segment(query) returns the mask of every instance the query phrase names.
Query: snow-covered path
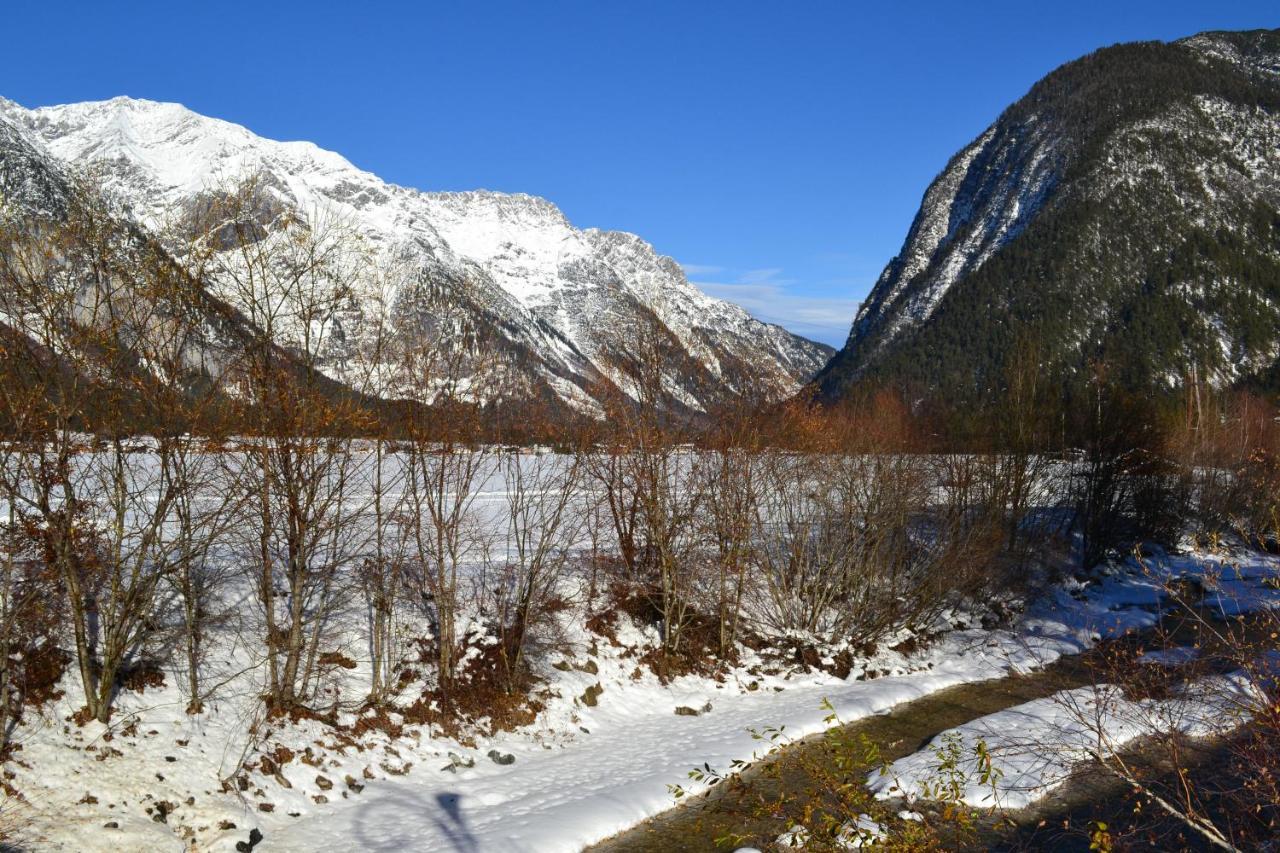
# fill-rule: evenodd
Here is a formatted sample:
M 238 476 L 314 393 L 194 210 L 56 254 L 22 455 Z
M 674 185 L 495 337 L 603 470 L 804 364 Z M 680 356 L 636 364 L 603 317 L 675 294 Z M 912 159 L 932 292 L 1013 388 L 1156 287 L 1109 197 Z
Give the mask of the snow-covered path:
M 363 793 L 334 806 L 325 814 L 266 827 L 265 851 L 365 850 L 370 851 L 576 851 L 674 805 L 667 784 L 686 782 L 686 771 L 705 762 L 724 770 L 733 759 L 747 759 L 763 747 L 747 730 L 780 725 L 797 738 L 824 729 L 822 699 L 829 699 L 844 721 L 886 711 L 893 706 L 960 683 L 999 677 L 1034 663 L 1034 655 L 1023 642 L 996 643 L 989 634 L 956 635 L 935 651 L 935 666 L 927 672 L 867 681 L 833 682 L 730 697 L 708 714 L 696 717 L 676 716 L 672 704 L 655 696 L 652 688 L 636 687 L 634 695 L 616 694 L 590 716 L 600 732 L 560 749 L 548 750 L 536 745 L 512 749 L 517 763 L 503 768 L 481 757 L 474 768 L 450 772 L 424 768 L 401 778 L 371 782 Z M 1037 655 L 1057 656 L 1047 648 Z

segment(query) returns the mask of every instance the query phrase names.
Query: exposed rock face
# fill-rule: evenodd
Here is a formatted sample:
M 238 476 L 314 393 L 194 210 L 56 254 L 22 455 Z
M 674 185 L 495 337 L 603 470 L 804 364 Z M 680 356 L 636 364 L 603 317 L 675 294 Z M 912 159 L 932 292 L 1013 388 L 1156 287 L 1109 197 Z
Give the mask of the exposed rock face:
M 0 174 L 28 172 L 23 191 L 40 196 L 33 174 L 90 170 L 125 216 L 148 232 L 159 233 L 164 222 L 250 176 L 264 189 L 264 224 L 286 210 L 309 220 L 335 219 L 359 234 L 381 272 L 358 283 L 334 338 L 352 343 L 368 332 L 367 306 L 374 301 L 389 307 L 399 325 L 419 323 L 424 334 L 444 333 L 433 325 L 432 309 L 417 298 L 422 282 L 447 292 L 519 367 L 527 384 L 579 411 L 598 413 L 601 388 L 636 394 L 624 369 L 642 328 L 674 345 L 661 382 L 668 406 L 699 412 L 738 394 L 778 397 L 794 392 L 819 370 L 833 351 L 753 318 L 737 306 L 709 297 L 688 282 L 679 265 L 633 234 L 575 229 L 554 204 L 536 197 L 488 192 L 432 193 L 392 185 L 307 142 L 278 142 L 259 138 L 241 126 L 198 115 L 178 105 L 120 98 L 30 110 L 0 99 Z M 206 283 L 213 294 L 235 306 L 234 290 L 216 279 Z

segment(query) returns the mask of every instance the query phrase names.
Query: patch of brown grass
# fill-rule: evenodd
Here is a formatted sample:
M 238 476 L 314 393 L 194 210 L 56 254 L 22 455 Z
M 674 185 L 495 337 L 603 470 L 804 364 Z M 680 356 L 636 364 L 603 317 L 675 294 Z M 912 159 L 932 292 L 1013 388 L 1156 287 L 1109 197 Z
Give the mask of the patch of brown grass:
M 165 677 L 163 671 L 156 662 L 148 660 L 141 660 L 133 663 L 121 669 L 116 678 L 116 682 L 121 688 L 143 694 L 147 688 L 160 689 L 165 685 Z

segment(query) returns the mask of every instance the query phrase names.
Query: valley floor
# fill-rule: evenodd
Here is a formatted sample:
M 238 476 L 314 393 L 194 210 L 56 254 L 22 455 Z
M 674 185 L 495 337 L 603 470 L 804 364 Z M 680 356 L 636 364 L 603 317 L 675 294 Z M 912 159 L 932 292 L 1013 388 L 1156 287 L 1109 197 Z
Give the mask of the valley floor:
M 253 692 L 228 693 L 198 716 L 188 716 L 174 687 L 126 697 L 110 728 L 93 723 L 78 727 L 68 719 L 78 704 L 72 677 L 65 678 L 66 695 L 24 723 L 7 781 L 22 797 L 6 796 L 0 814 L 15 844 L 37 850 L 233 850 L 255 827 L 265 836 L 257 850 L 577 851 L 674 806 L 668 785 L 686 784 L 688 769 L 705 764 L 720 770 L 764 752 L 749 730 L 781 725 L 796 739 L 825 729 L 826 699 L 846 724 L 957 685 L 1038 669 L 1063 655 L 1079 653 L 1099 639 L 1154 625 L 1166 579 L 1218 568 L 1214 557 L 1165 557 L 1143 568 L 1128 564 L 1100 582 L 1069 591 L 1063 587 L 1029 609 L 1013 630 L 953 630 L 923 651 L 909 656 L 886 650 L 858 665 L 849 679 L 798 669 L 768 674 L 752 659 L 720 680 L 686 675 L 666 685 L 635 667 L 633 636 L 615 646 L 583 631 L 571 640 L 577 654 L 544 672 L 549 683 L 545 709 L 530 727 L 463 743 L 408 726 L 399 738 L 376 733 L 357 742 L 343 741 L 311 721 L 264 731 Z M 1266 581 L 1280 575 L 1280 561 L 1253 554 L 1244 570 L 1223 578 L 1206 602 L 1227 612 L 1280 605 L 1280 591 Z M 219 789 L 219 779 L 233 777 L 246 747 L 233 733 L 253 724 L 262 753 L 282 745 L 301 757 L 255 773 L 249 783 Z

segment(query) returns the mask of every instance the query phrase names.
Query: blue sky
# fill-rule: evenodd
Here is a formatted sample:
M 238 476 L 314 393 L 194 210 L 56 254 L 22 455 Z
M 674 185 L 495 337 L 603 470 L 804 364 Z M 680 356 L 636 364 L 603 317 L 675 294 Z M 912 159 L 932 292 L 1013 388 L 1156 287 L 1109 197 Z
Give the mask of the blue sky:
M 307 3 L 224 0 L 218 3 L 11 3 L 4 9 L 5 49 L 0 54 L 0 94 L 28 107 L 125 95 L 178 102 L 277 139 L 309 139 L 394 182 L 426 189 L 488 189 L 536 193 L 556 202 L 576 225 L 633 230 L 685 265 L 692 280 L 802 334 L 835 344 L 842 342 L 857 303 L 900 245 L 925 188 L 950 157 L 1049 69 L 1093 49 L 1120 41 L 1175 38 L 1202 30 L 1280 27 L 1280 9 L 1272 2 L 872 3 L 630 2 Z

